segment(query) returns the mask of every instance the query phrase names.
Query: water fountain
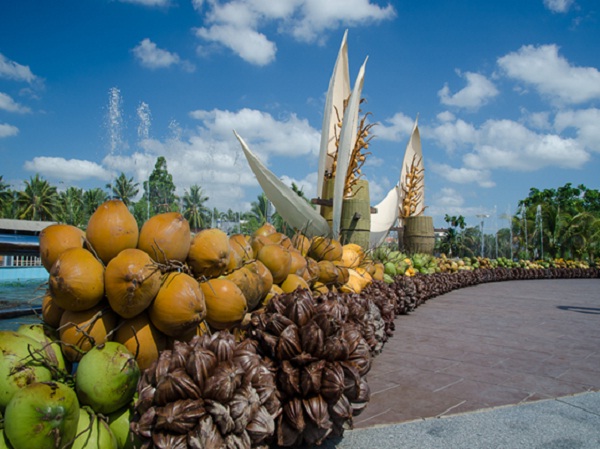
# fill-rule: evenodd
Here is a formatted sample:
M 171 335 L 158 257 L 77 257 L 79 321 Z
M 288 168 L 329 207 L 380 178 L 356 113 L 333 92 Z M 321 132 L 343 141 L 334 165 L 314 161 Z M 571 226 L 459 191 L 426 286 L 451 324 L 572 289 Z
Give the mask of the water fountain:
M 109 135 L 109 155 L 113 157 L 120 147 L 121 147 L 122 141 L 123 117 L 122 112 L 122 101 L 120 91 L 117 87 L 112 87 L 109 91 L 109 104 L 108 109 L 107 124 Z M 110 195 L 112 196 L 113 179 L 110 180 Z
M 539 235 L 540 245 L 540 251 L 539 258 L 542 259 L 544 258 L 543 251 L 543 238 L 542 215 L 542 208 L 540 203 L 537 207 L 536 211 L 535 224 L 535 235 Z
M 151 112 L 148 104 L 144 102 L 141 102 L 137 109 L 137 115 L 139 119 L 138 132 L 138 138 L 140 142 L 149 139 L 150 126 L 151 122 Z M 150 176 L 151 172 L 149 169 L 148 182 L 147 209 L 147 219 L 151 218 L 150 217 Z
M 526 208 L 524 204 L 523 204 L 520 211 L 522 223 L 523 233 L 524 231 L 525 252 L 526 259 L 529 259 L 528 241 L 527 228 Z

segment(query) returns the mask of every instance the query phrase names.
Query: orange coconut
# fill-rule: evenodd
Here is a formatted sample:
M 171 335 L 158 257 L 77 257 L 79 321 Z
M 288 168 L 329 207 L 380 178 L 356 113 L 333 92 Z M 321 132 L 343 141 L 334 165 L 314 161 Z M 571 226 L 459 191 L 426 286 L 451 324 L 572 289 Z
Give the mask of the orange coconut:
M 262 280 L 258 274 L 246 267 L 242 267 L 225 276 L 226 278 L 234 282 L 240 289 L 246 298 L 248 311 L 254 310 L 266 293 L 263 288 L 263 284 Z
M 67 310 L 78 311 L 89 309 L 99 303 L 104 295 L 104 266 L 89 251 L 83 248 L 71 248 L 61 254 L 51 268 L 49 280 L 49 285 L 55 304 Z
M 139 367 L 142 371 L 149 367 L 153 361 L 157 360 L 160 352 L 167 348 L 167 336 L 161 332 L 152 324 L 147 313 L 144 312 L 132 318 L 122 320 L 114 336 L 114 340 L 126 346 L 135 357 Z
M 286 293 L 290 293 L 294 291 L 299 288 L 303 289 L 310 290 L 310 287 L 306 281 L 300 276 L 292 273 L 288 275 L 284 281 L 280 285 L 282 290 Z
M 197 281 L 192 277 L 184 273 L 172 272 L 165 275 L 160 288 L 148 311 L 150 319 L 155 326 L 162 332 L 167 335 L 175 338 L 188 332 L 197 327 L 206 315 L 206 306 L 204 296 Z
M 253 237 L 258 235 L 267 236 L 277 232 L 276 229 L 273 224 L 266 222 L 268 223 L 265 223 L 256 230 L 252 235 Z
M 98 345 L 110 340 L 110 332 L 114 330 L 118 321 L 118 315 L 108 307 L 106 303 L 103 302 L 91 308 L 81 311 L 75 311 L 65 310 L 61 317 L 59 332 L 60 341 L 63 353 L 68 360 L 72 362 L 79 361 L 84 353 L 90 350 L 93 346 Z
M 39 236 L 39 242 L 40 256 L 42 264 L 49 273 L 52 266 L 60 254 L 66 250 L 72 248 L 83 248 L 86 236 L 84 231 L 74 226 L 66 224 L 53 224 L 43 229 Z
M 260 260 L 255 260 L 245 265 L 249 270 L 258 275 L 261 282 L 262 286 L 263 297 L 269 292 L 273 284 L 273 277 L 271 272 Z
M 254 258 L 254 254 L 252 248 L 248 239 L 242 234 L 234 234 L 229 237 L 230 246 L 232 251 L 236 253 L 241 257 L 243 261 L 247 261 Z
M 289 250 L 280 245 L 274 244 L 267 244 L 258 251 L 257 257 L 271 272 L 274 284 L 279 284 L 284 281 L 290 271 L 292 260 Z
M 139 233 L 137 222 L 127 207 L 121 200 L 114 199 L 107 201 L 98 207 L 89 219 L 86 231 L 86 235 L 88 242 L 101 260 L 106 264 L 121 251 L 128 248 L 134 248 L 137 246 Z
M 244 317 L 247 311 L 247 301 L 239 287 L 233 281 L 223 278 L 218 278 L 199 283 L 204 294 L 206 303 L 206 320 L 211 327 L 218 330 L 230 328 L 240 323 Z
M 341 243 L 337 240 L 320 236 L 316 236 L 312 238 L 310 249 L 308 254 L 318 261 L 325 260 L 334 261 L 341 260 L 343 253 L 343 249 Z
M 294 248 L 289 249 L 292 261 L 290 269 L 290 273 L 296 274 L 302 276 L 306 270 L 308 263 L 305 257 L 299 251 Z
M 332 262 L 327 260 L 322 260 L 318 262 L 318 281 L 326 285 L 336 283 L 338 279 L 339 273 L 338 267 Z
M 220 276 L 225 272 L 229 263 L 230 253 L 231 249 L 229 243 L 229 239 L 226 233 L 219 229 L 213 228 L 202 230 L 193 237 L 187 259 L 187 262 L 196 277 L 204 277 L 211 278 Z
M 310 249 L 311 243 L 311 239 L 302 234 L 298 232 L 292 237 L 291 241 L 294 247 L 301 252 L 303 256 L 307 256 Z
M 42 302 L 42 317 L 45 323 L 54 328 L 58 328 L 60 324 L 60 320 L 64 310 L 63 308 L 58 306 L 53 299 L 50 291 L 48 290 L 44 296 Z
M 107 264 L 105 271 L 105 294 L 112 309 L 123 318 L 131 318 L 139 314 L 148 307 L 160 289 L 162 275 L 149 255 L 141 249 L 129 248 L 122 251 Z
M 273 242 L 266 237 L 268 236 L 262 235 L 256 235 L 252 237 L 251 237 L 249 242 L 251 246 L 254 256 L 256 259 L 258 253 L 262 247 L 268 244 L 273 244 Z
M 162 263 L 172 260 L 183 262 L 186 260 L 191 243 L 191 234 L 188 220 L 180 212 L 168 212 L 153 216 L 144 223 L 140 231 L 137 247 L 148 254 L 152 259 Z

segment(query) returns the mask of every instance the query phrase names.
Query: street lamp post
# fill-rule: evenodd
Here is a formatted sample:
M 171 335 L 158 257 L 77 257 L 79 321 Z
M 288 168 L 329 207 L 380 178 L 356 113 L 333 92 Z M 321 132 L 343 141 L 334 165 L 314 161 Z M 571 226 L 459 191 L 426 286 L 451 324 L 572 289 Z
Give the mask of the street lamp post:
M 485 219 L 490 217 L 490 215 L 488 214 L 478 214 L 477 217 L 481 219 L 481 224 L 480 222 L 481 230 L 481 257 L 484 257 L 484 221 Z

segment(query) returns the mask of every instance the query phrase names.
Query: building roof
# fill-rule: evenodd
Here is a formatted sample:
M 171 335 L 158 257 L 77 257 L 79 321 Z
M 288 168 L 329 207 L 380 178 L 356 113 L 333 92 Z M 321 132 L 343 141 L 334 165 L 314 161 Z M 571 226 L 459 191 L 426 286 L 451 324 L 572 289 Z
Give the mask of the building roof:
M 14 219 L 0 219 L 0 232 L 6 233 L 7 231 L 22 232 L 34 232 L 38 233 L 47 227 L 57 222 L 43 221 L 20 220 Z

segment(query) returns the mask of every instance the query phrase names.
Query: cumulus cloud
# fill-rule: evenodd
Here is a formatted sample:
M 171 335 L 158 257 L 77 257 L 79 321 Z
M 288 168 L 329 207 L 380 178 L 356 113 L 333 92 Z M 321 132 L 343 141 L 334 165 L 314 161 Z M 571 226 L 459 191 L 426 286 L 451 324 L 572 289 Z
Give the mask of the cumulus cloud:
M 135 57 L 140 63 L 143 66 L 150 69 L 154 69 L 167 68 L 174 65 L 179 65 L 188 71 L 194 71 L 194 66 L 187 61 L 181 60 L 177 53 L 172 53 L 166 50 L 158 48 L 156 44 L 146 37 L 132 50 Z
M 414 119 L 402 113 L 397 113 L 390 118 L 383 120 L 383 122 L 378 124 L 373 128 L 373 132 L 378 139 L 393 141 L 401 141 L 407 138 L 411 135 L 414 125 Z
M 548 9 L 554 13 L 566 13 L 574 3 L 573 0 L 544 0 L 544 6 Z
M 592 151 L 600 152 L 600 128 L 598 125 L 600 122 L 600 109 L 594 108 L 589 109 L 575 110 L 567 110 L 557 113 L 554 120 L 554 127 L 559 133 L 569 128 L 575 129 L 578 141 Z
M 9 137 L 17 135 L 19 131 L 18 128 L 12 125 L 4 123 L 4 124 L 0 123 L 0 138 Z
M 467 84 L 464 88 L 453 94 L 452 95 L 447 84 L 438 92 L 441 103 L 445 105 L 474 110 L 478 109 L 499 93 L 494 84 L 481 74 L 470 72 L 463 73 L 465 74 L 457 73 L 466 79 Z
M 67 159 L 60 157 L 36 157 L 31 160 L 25 162 L 24 169 L 32 172 L 39 173 L 45 177 L 72 182 L 82 181 L 92 178 L 107 181 L 113 177 L 113 173 L 100 165 L 91 161 L 75 159 Z
M 5 57 L 4 55 L 0 53 L 0 78 L 12 79 L 13 80 L 25 82 L 32 83 L 38 80 L 38 77 L 32 73 L 31 69 L 27 66 L 22 65 Z
M 323 40 L 323 36 L 326 31 L 344 26 L 362 25 L 393 18 L 396 13 L 392 5 L 380 6 L 368 0 L 329 0 L 325 3 L 321 0 L 280 0 L 276 1 L 254 0 L 216 0 L 208 2 L 204 18 L 205 26 L 196 29 L 196 36 L 212 44 L 221 45 L 229 49 L 249 63 L 257 65 L 266 65 L 274 60 L 277 49 L 275 43 L 262 31 L 275 23 L 278 32 L 291 34 L 296 40 L 310 43 Z M 193 4 L 196 11 L 204 11 L 204 1 L 194 0 Z
M 539 93 L 560 103 L 569 104 L 578 104 L 600 98 L 600 71 L 593 67 L 580 67 L 571 65 L 566 59 L 558 54 L 558 47 L 554 45 L 543 45 L 539 46 L 527 45 L 498 59 L 498 64 L 507 76 L 523 82 L 534 87 Z
M 495 186 L 494 182 L 490 180 L 491 174 L 489 170 L 485 170 L 465 167 L 456 168 L 446 164 L 431 163 L 430 166 L 432 171 L 445 179 L 451 182 L 459 184 L 465 184 L 476 183 L 482 187 L 490 188 Z
M 4 110 L 9 112 L 22 113 L 27 113 L 31 112 L 30 108 L 23 106 L 16 102 L 8 95 L 4 93 L 0 92 L 0 110 Z
M 128 155 L 109 155 L 102 162 L 112 172 L 132 173 L 138 183 L 148 179 L 158 156 L 165 156 L 169 170 L 180 195 L 193 184 L 199 184 L 209 198 L 208 204 L 222 209 L 249 210 L 248 195 L 259 194 L 261 190 L 243 154 L 239 143 L 232 132 L 234 128 L 263 162 L 272 167 L 272 159 L 283 157 L 292 158 L 292 163 L 307 164 L 306 159 L 313 161 L 318 153 L 320 134 L 304 120 L 292 115 L 278 121 L 266 112 L 248 109 L 236 111 L 218 110 L 195 110 L 189 114 L 200 123 L 194 131 L 178 132 L 165 139 L 145 139 L 139 143 L 140 150 Z M 297 180 L 296 184 L 303 189 L 308 199 L 315 196 L 316 174 Z M 290 173 L 272 168 L 276 175 L 291 182 Z
M 461 119 L 455 120 L 453 115 L 448 115 L 443 113 L 437 116 L 443 118 L 442 123 L 433 126 L 428 133 L 433 139 L 437 140 L 440 144 L 447 152 L 451 153 L 458 149 L 475 144 L 477 137 L 477 130 L 473 125 Z

